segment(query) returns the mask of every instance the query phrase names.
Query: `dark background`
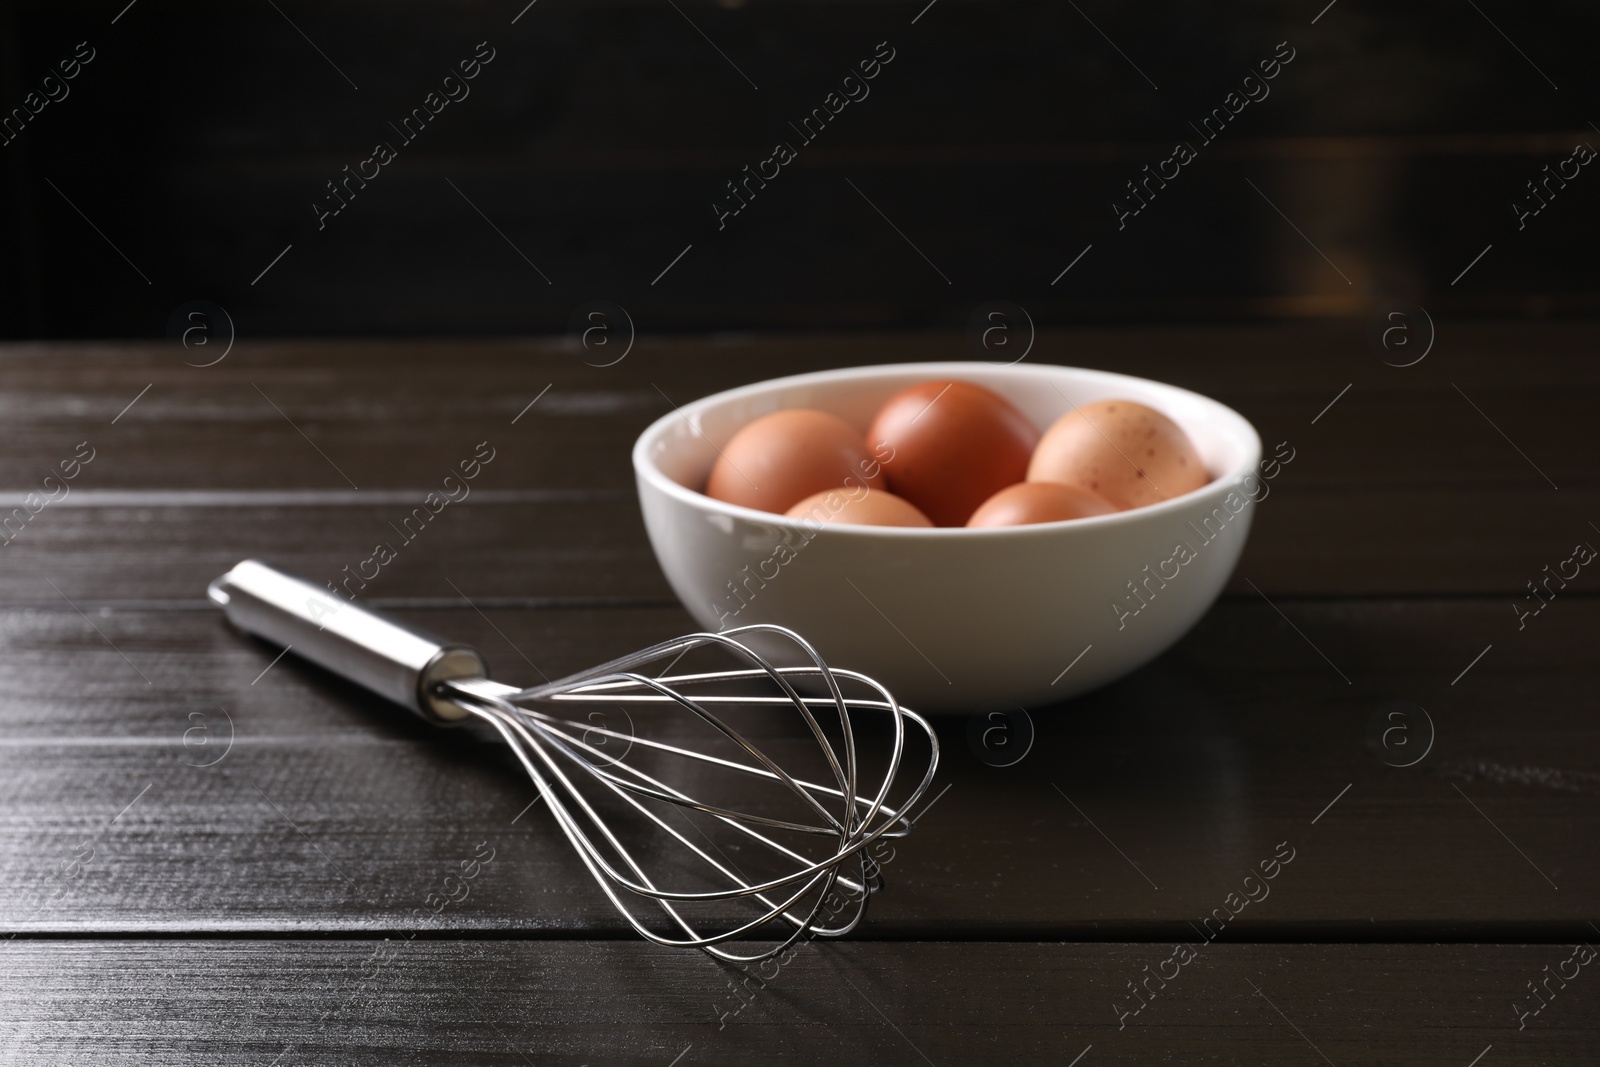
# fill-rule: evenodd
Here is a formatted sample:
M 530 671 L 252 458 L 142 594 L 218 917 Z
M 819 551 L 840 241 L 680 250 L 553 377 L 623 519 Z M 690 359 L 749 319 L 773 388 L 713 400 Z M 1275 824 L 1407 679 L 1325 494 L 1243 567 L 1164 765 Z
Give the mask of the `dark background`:
M 242 335 L 559 333 L 582 302 L 603 298 L 627 307 L 641 331 L 960 326 L 987 300 L 1017 301 L 1040 323 L 1363 315 L 1378 296 L 1412 299 L 1436 314 L 1593 314 L 1600 271 L 1592 246 L 1600 183 L 1589 167 L 1519 233 L 1510 203 L 1581 139 L 1598 145 L 1593 9 L 1574 1 L 1527 6 L 1492 0 L 1392 4 L 1361 0 L 1220 4 L 939 0 L 912 24 L 926 1 L 568 2 L 512 0 L 419 3 L 244 0 L 228 4 L 109 0 L 91 5 L 25 1 L 0 7 L 0 89 L 7 112 L 84 39 L 98 55 L 0 154 L 0 335 L 8 337 L 161 337 L 175 308 L 200 299 L 225 306 Z M 852 104 L 721 233 L 709 205 L 738 176 L 885 40 L 897 51 L 863 102 Z M 1298 55 L 1212 145 L 1202 147 L 1190 128 L 1286 39 Z M 485 39 L 498 55 L 411 145 L 389 129 Z M 1119 233 L 1110 201 L 1183 138 L 1200 157 Z M 320 233 L 310 204 L 382 139 L 400 156 Z M 690 243 L 694 247 L 653 287 L 651 281 Z M 1451 281 L 1490 243 L 1494 247 L 1454 286 Z

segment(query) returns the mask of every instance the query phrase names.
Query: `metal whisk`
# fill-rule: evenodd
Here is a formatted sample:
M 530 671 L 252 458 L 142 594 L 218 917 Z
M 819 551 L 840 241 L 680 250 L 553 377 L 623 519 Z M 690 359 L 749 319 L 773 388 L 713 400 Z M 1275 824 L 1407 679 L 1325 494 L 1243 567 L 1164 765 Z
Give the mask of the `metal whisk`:
M 931 725 L 867 676 L 828 667 L 808 642 L 784 627 L 763 624 L 683 636 L 546 684 L 522 690 L 490 681 L 483 658 L 468 646 L 443 643 L 263 562 L 250 559 L 211 583 L 207 593 L 237 627 L 292 651 L 442 726 L 484 721 L 509 745 L 582 861 L 617 910 L 639 934 L 660 945 L 699 948 L 726 961 L 751 962 L 777 955 L 804 936 L 843 936 L 860 923 L 869 895 L 882 887 L 879 843 L 911 832 L 910 811 L 935 777 L 939 746 Z M 701 730 L 706 738 L 692 747 L 642 736 L 571 714 L 595 706 L 615 707 L 636 724 L 627 707 L 643 705 L 647 725 Z M 901 769 L 908 723 L 920 728 L 928 745 L 926 769 L 913 788 L 891 799 Z M 797 732 L 810 767 L 788 771 L 747 736 L 758 729 L 791 749 Z M 699 649 L 720 649 L 743 664 L 737 669 L 667 674 Z M 864 790 L 857 735 L 873 734 L 882 747 L 876 784 Z M 787 924 L 787 938 L 769 950 L 742 956 L 716 946 L 748 936 L 771 938 Z M 718 905 L 735 899 L 750 903 L 750 917 L 730 922 Z M 648 925 L 636 912 L 653 913 L 653 904 L 664 913 L 667 934 Z M 625 828 L 612 814 L 639 816 Z M 755 799 L 761 812 L 736 808 Z M 775 664 L 784 652 L 798 663 Z M 690 909 L 717 913 L 700 920 Z

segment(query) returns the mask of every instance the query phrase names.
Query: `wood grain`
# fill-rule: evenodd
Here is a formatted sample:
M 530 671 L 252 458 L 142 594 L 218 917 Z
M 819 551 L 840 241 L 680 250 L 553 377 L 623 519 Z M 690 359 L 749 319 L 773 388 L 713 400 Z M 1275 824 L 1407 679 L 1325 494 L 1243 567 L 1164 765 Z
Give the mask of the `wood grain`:
M 615 368 L 587 367 L 560 341 L 246 343 L 214 368 L 185 367 L 175 346 L 0 346 L 7 387 L 0 404 L 15 434 L 0 464 L 0 501 L 10 515 L 84 439 L 97 451 L 63 502 L 49 506 L 3 547 L 14 565 L 0 572 L 0 603 L 53 603 L 61 592 L 83 603 L 198 600 L 205 583 L 242 557 L 260 554 L 324 579 L 366 556 L 480 440 L 497 450 L 468 497 L 408 545 L 371 591 L 382 599 L 454 601 L 453 581 L 481 603 L 662 602 L 669 598 L 634 505 L 628 449 L 639 430 L 674 404 L 760 376 L 856 363 L 966 355 L 958 334 L 889 337 L 645 339 Z M 1270 448 L 1282 440 L 1296 452 L 1264 505 L 1230 593 L 1267 596 L 1524 595 L 1527 583 L 1593 533 L 1600 446 L 1580 433 L 1600 385 L 1587 351 L 1593 330 L 1558 322 L 1531 326 L 1441 323 L 1441 353 L 1410 369 L 1383 366 L 1366 346 L 1361 325 L 1222 327 L 1199 334 L 1167 328 L 1041 333 L 1038 357 L 1108 367 L 1183 384 L 1231 402 L 1256 423 Z
M 1554 102 L 1595 96 L 1586 12 L 1569 0 L 1526 14 L 1501 5 L 1126 7 L 1005 0 L 639 4 L 635 0 L 213 6 L 183 0 L 93 12 L 32 0 L 0 8 L 0 114 L 85 36 L 101 55 L 0 158 L 0 337 L 144 337 L 143 342 L 0 343 L 0 518 L 11 517 L 82 442 L 96 451 L 70 496 L 0 537 L 0 1055 L 5 1063 L 937 1063 L 1498 1064 L 1592 1062 L 1600 1040 L 1585 979 L 1546 977 L 1600 930 L 1600 741 L 1593 662 L 1600 596 L 1582 577 L 1521 622 L 1515 607 L 1544 569 L 1600 535 L 1599 329 L 1547 315 L 1600 312 L 1590 235 L 1600 210 L 1581 184 L 1521 227 L 1508 201 L 1592 130 Z M 633 493 L 630 448 L 643 427 L 697 396 L 781 374 L 883 362 L 996 358 L 970 339 L 980 302 L 1013 299 L 1040 325 L 1026 359 L 1118 370 L 1184 386 L 1227 402 L 1297 458 L 1274 483 L 1228 593 L 1159 661 L 1071 704 L 1027 709 L 1034 734 L 1019 763 L 992 767 L 972 740 L 987 708 L 939 722 L 943 762 L 914 834 L 883 861 L 888 886 L 851 940 L 813 946 L 765 979 L 640 943 L 612 912 L 505 750 L 477 730 L 439 731 L 228 627 L 202 597 L 205 583 L 243 556 L 266 555 L 323 580 L 363 557 L 481 441 L 497 449 L 472 494 L 402 551 L 368 593 L 409 621 L 479 646 L 508 682 L 558 675 L 692 628 L 653 562 Z M 900 52 L 882 79 L 724 229 L 709 202 L 879 39 Z M 308 204 L 485 37 L 500 57 L 451 109 L 324 229 Z M 1112 201 L 1284 37 L 1300 55 L 1249 112 L 1133 218 L 1118 219 Z M 587 366 L 573 338 L 574 308 L 599 296 L 625 305 L 640 336 L 616 366 Z M 1397 294 L 1427 306 L 1437 335 L 1414 367 L 1373 346 Z M 176 307 L 199 296 L 225 305 L 239 334 L 193 351 L 161 338 Z M 787 764 L 812 747 L 791 722 L 752 715 L 748 733 Z M 1133 1016 L 1132 988 L 1182 943 L 1199 955 Z M 430 918 L 443 880 L 492 847 L 465 900 Z M 683 740 L 684 723 L 643 715 L 606 725 Z M 436 340 L 273 340 L 380 331 Z M 862 728 L 865 764 L 881 759 L 882 731 Z M 1221 315 L 1295 320 L 1196 328 Z
M 1119 1013 L 1138 1005 L 1126 987 L 1172 956 L 1172 944 L 891 944 L 851 942 L 806 946 L 782 969 L 767 968 L 734 993 L 746 976 L 700 957 L 628 943 L 417 941 L 13 942 L 1 948 L 0 1010 L 8 1021 L 0 1045 L 17 1065 L 56 1063 L 69 1053 L 104 1063 L 288 1063 L 705 1064 L 870 1062 L 879 1064 L 1114 1063 L 1464 1065 L 1488 1051 L 1484 1062 L 1514 1064 L 1585 1063 L 1600 1037 L 1583 976 L 1557 991 L 1520 1031 L 1514 1003 L 1535 1007 L 1524 986 L 1571 957 L 1571 945 L 1210 945 L 1183 968 L 1119 1029 Z
M 439 335 L 561 330 L 578 303 L 605 295 L 661 329 L 961 326 L 978 305 L 1002 293 L 1049 322 L 1362 312 L 1372 291 L 1419 294 L 1430 309 L 1537 316 L 1553 309 L 1594 314 L 1596 273 L 1583 239 L 1596 223 L 1595 200 L 1575 188 L 1521 232 L 1509 202 L 1590 132 L 1585 115 L 1560 105 L 1595 89 L 1581 43 L 1592 19 L 1571 0 L 1527 21 L 1440 2 L 1325 15 L 1243 0 L 1201 11 L 1167 0 L 1131 13 L 1021 0 L 945 1 L 927 13 L 902 2 L 739 4 L 560 3 L 394 4 L 376 21 L 370 3 L 291 3 L 234 9 L 177 1 L 101 29 L 99 59 L 9 147 L 0 170 L 13 242 L 0 328 L 8 336 L 158 336 L 175 307 L 198 296 L 221 302 L 253 336 L 388 332 Z M 82 14 L 35 0 L 6 13 L 16 76 L 0 88 L 5 114 L 91 27 Z M 410 144 L 392 128 L 485 39 L 499 56 Z M 898 55 L 811 144 L 792 130 L 882 40 Z M 1210 145 L 1194 129 L 1280 47 L 1298 55 Z M 799 156 L 724 228 L 711 204 L 784 139 Z M 1126 228 L 1111 207 L 1182 139 L 1200 153 Z M 311 205 L 384 139 L 400 154 L 324 226 Z M 1051 280 L 1089 243 L 1092 257 L 1057 286 Z M 1451 281 L 1491 241 L 1496 249 L 1456 286 Z M 651 282 L 691 242 L 695 250 L 657 286 Z M 78 209 L 127 256 L 105 245 Z
M 632 354 L 612 368 L 587 367 L 562 340 L 241 343 L 213 368 L 185 367 L 177 345 L 0 346 L 7 387 L 0 409 L 14 428 L 13 445 L 0 460 L 0 486 L 25 493 L 87 439 L 97 452 L 76 489 L 429 489 L 486 439 L 496 451 L 477 487 L 498 490 L 631 490 L 631 442 L 648 423 L 707 393 L 774 376 L 856 364 L 975 358 L 960 332 L 874 337 L 639 339 Z M 1591 360 L 1593 331 L 1576 324 L 1440 323 L 1438 352 L 1411 368 L 1386 367 L 1368 346 L 1361 320 L 1314 324 L 1224 328 L 1198 333 L 1172 328 L 1040 332 L 1029 361 L 1089 366 L 1150 377 L 1213 395 L 1251 419 L 1269 446 L 1287 440 L 1298 458 L 1282 487 L 1400 488 L 1480 486 L 1593 488 L 1600 450 L 1574 430 L 1584 424 L 1600 390 Z
M 1440 351 L 1407 371 L 1380 364 L 1353 322 L 1320 328 L 1090 330 L 1040 335 L 1041 355 L 1177 381 L 1229 401 L 1298 456 L 1274 484 L 1230 592 L 1174 650 L 1131 677 L 1065 706 L 1029 709 L 1037 736 L 1023 761 L 1001 769 L 980 760 L 961 715 L 939 723 L 943 760 L 931 802 L 885 868 L 888 886 L 851 942 L 808 951 L 733 1019 L 729 975 L 701 956 L 660 953 L 631 939 L 498 743 L 469 731 L 440 732 L 229 628 L 201 598 L 205 582 L 246 554 L 271 555 L 315 577 L 333 577 L 485 436 L 500 450 L 468 498 L 413 540 L 369 592 L 412 623 L 480 646 L 507 681 L 561 674 L 692 628 L 651 559 L 626 470 L 630 440 L 673 402 L 774 373 L 963 352 L 956 336 L 646 340 L 617 368 L 588 368 L 557 342 L 247 343 L 214 369 L 184 368 L 169 346 L 7 346 L 0 404 L 16 431 L 0 473 L 13 501 L 86 436 L 99 451 L 67 500 L 44 509 L 9 545 L 0 585 L 0 893 L 0 1015 L 8 1060 L 284 1062 L 873 1060 L 879 1062 L 1084 1061 L 1469 1063 L 1492 1044 L 1495 1062 L 1579 1060 L 1595 1042 L 1576 983 L 1520 1032 L 1511 1004 L 1591 930 L 1600 884 L 1600 761 L 1590 661 L 1600 602 L 1578 579 L 1520 629 L 1512 601 L 1584 533 L 1595 509 L 1595 442 L 1580 433 L 1600 380 L 1582 353 L 1593 331 L 1552 323 L 1532 332 L 1482 322 L 1444 325 Z M 1237 910 L 1176 989 L 1119 1031 L 1115 1003 L 1129 980 Z M 482 844 L 496 856 L 467 901 L 429 920 L 428 895 Z M 758 721 L 751 735 L 787 762 L 807 747 L 787 723 Z M 1293 850 L 1262 900 L 1241 904 L 1263 862 Z M 630 728 L 681 738 L 682 724 L 645 719 Z
M 1241 920 L 1238 937 L 1408 939 L 1580 937 L 1600 889 L 1600 860 L 1582 843 L 1600 832 L 1600 764 L 1587 653 L 1600 613 L 1594 599 L 1556 600 L 1521 633 L 1506 605 L 1475 601 L 1257 601 L 1224 601 L 1168 655 L 1126 680 L 1063 707 L 1033 709 L 1037 740 L 1023 762 L 1001 770 L 978 760 L 963 716 L 943 722 L 939 799 L 897 854 L 866 930 L 875 937 L 1175 938 L 1212 911 L 1284 841 L 1299 855 L 1270 896 Z M 503 850 L 496 890 L 453 918 L 459 928 L 506 933 L 619 932 L 619 923 L 539 807 L 518 818 L 535 794 L 498 745 L 462 732 L 441 733 L 289 657 L 269 668 L 277 651 L 235 634 L 211 611 L 102 609 L 86 619 L 67 607 L 0 613 L 10 674 L 0 707 L 0 813 L 6 903 L 0 929 L 41 933 L 402 931 L 435 872 L 482 839 Z M 401 610 L 427 629 L 480 645 L 506 680 L 534 682 L 691 629 L 678 608 L 527 610 Z M 788 761 L 808 748 L 787 724 L 756 724 L 755 736 Z M 640 717 L 632 729 L 681 737 L 681 724 Z M 1387 747 L 1378 743 L 1395 701 L 1411 701 Z M 67 882 L 62 872 L 84 846 L 95 858 Z
M 479 605 L 664 604 L 675 602 L 649 545 L 636 501 L 629 490 L 478 490 L 417 533 L 396 532 L 427 492 L 414 490 L 83 490 L 48 508 L 2 549 L 10 566 L 0 570 L 0 604 L 58 604 L 63 593 L 82 605 L 199 604 L 207 583 L 243 558 L 262 557 L 322 581 L 343 581 L 383 541 L 401 550 L 363 592 L 382 602 L 460 604 L 463 592 Z M 1597 536 L 1584 516 L 1600 516 L 1600 489 L 1568 484 L 1558 495 L 1545 486 L 1506 485 L 1493 491 L 1494 506 L 1485 507 L 1485 490 L 1465 486 L 1327 487 L 1294 485 L 1287 474 L 1256 511 L 1250 539 L 1227 593 L 1234 596 L 1411 596 L 1470 595 L 1525 599 L 1529 582 Z M 1574 581 L 1564 596 L 1593 593 Z

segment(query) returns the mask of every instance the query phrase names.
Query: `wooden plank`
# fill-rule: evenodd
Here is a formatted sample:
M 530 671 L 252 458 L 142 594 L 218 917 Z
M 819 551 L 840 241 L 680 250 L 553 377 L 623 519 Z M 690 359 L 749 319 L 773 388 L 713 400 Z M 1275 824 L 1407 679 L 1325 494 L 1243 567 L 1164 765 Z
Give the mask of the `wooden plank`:
M 375 28 L 365 4 L 214 9 L 183 3 L 120 21 L 61 106 L 49 106 L 7 150 L 18 205 L 38 226 L 23 231 L 32 327 L 53 335 L 145 336 L 191 294 L 220 300 L 256 335 L 384 330 L 437 334 L 559 329 L 574 305 L 607 288 L 645 320 L 690 329 L 936 325 L 997 293 L 1050 303 L 1049 319 L 1358 311 L 1369 287 L 1409 287 L 1465 312 L 1594 311 L 1595 272 L 1581 237 L 1596 221 L 1594 202 L 1575 190 L 1521 233 L 1509 201 L 1591 133 L 1580 117 L 1551 111 L 1553 89 L 1585 90 L 1584 11 L 1569 2 L 1525 23 L 1406 10 L 1304 16 L 1253 0 L 1199 19 L 1179 4 L 1154 4 L 1144 16 L 1031 2 L 944 3 L 914 24 L 900 3 L 859 4 L 842 23 L 831 4 L 691 5 L 695 14 L 639 3 L 547 3 L 512 25 L 517 13 L 407 3 Z M 15 15 L 18 77 L 0 89 L 7 113 L 88 30 L 76 13 L 33 2 Z M 898 52 L 891 66 L 810 145 L 793 130 L 883 40 Z M 484 39 L 499 57 L 411 143 L 395 127 Z M 799 157 L 724 231 L 711 204 L 783 140 L 795 142 Z M 1156 170 L 1181 138 L 1199 153 L 1152 207 L 1124 232 L 1111 203 Z M 312 206 L 382 139 L 400 153 L 324 228 Z M 1248 91 L 1272 95 L 1246 108 L 1237 92 L 1283 40 L 1299 54 L 1275 79 Z M 1421 145 L 1365 153 L 1347 143 L 1421 138 L 1469 138 L 1481 147 L 1471 156 Z M 951 278 L 948 287 L 846 183 L 853 180 Z M 1230 98 L 1242 111 L 1210 145 L 1195 129 Z M 1245 182 L 1263 191 L 1352 279 L 1348 285 Z M 206 221 L 183 242 L 168 241 L 164 220 L 179 214 Z M 1089 242 L 1096 258 L 1060 288 L 1050 281 Z M 661 288 L 649 283 L 690 242 L 695 252 Z M 1490 241 L 1495 253 L 1457 287 L 1450 281 Z M 62 193 L 139 266 L 103 245 Z M 113 182 L 94 171 L 105 152 L 122 160 Z M 1319 158 L 1303 158 L 1306 136 L 1331 142 Z M 214 39 L 238 42 L 225 57 L 195 46 Z M 157 82 L 149 72 L 182 68 L 194 79 Z M 257 276 L 289 244 L 295 251 L 257 286 Z
M 1537 1007 L 1524 984 L 1576 969 L 1571 945 L 1210 945 L 1178 970 L 1169 944 L 892 944 L 853 942 L 803 947 L 786 965 L 768 964 L 734 994 L 745 975 L 700 956 L 625 942 L 418 941 L 12 942 L 1 948 L 0 1009 L 7 1021 L 8 1061 L 19 1065 L 57 1063 L 66 1054 L 100 1063 L 507 1063 L 821 1063 L 1138 1063 L 1407 1065 L 1584 1062 L 1600 1038 L 1581 980 L 1549 979 L 1541 1013 L 1519 1019 L 1516 1006 Z M 1138 1004 L 1126 986 L 1158 971 L 1175 977 L 1150 979 L 1139 1015 L 1120 1015 Z
M 1600 221 L 1600 209 L 1573 193 L 1520 231 L 1512 200 L 1536 205 L 1524 185 L 1565 160 L 1590 132 L 1572 130 L 1559 152 L 1405 157 L 1243 153 L 1206 157 L 1129 221 L 1120 214 L 1138 206 L 1127 186 L 1173 153 L 1181 119 L 1169 138 L 1083 159 L 1016 161 L 975 158 L 934 166 L 918 159 L 884 163 L 807 155 L 723 228 L 716 207 L 731 182 L 774 150 L 765 137 L 736 157 L 642 170 L 555 160 L 530 170 L 520 159 L 409 160 L 321 234 L 309 203 L 349 159 L 315 158 L 266 170 L 257 158 L 202 173 L 158 175 L 158 195 L 171 204 L 215 202 L 219 190 L 248 190 L 250 204 L 282 221 L 276 249 L 243 234 L 229 249 L 181 248 L 168 270 L 190 275 L 205 254 L 227 255 L 231 285 L 216 296 L 263 331 L 280 335 L 365 332 L 377 317 L 389 332 L 414 336 L 560 330 L 576 305 L 602 291 L 655 328 L 675 330 L 866 329 L 956 326 L 997 292 L 1030 307 L 1040 324 L 1365 315 L 1374 290 L 1402 286 L 1437 314 L 1526 316 L 1533 312 L 1592 317 L 1600 307 L 1580 236 Z M 77 221 L 65 205 L 45 203 L 47 228 L 62 233 Z M 291 242 L 266 291 L 246 284 Z M 451 187 L 453 181 L 514 243 L 509 247 Z M 400 269 L 421 250 L 449 270 Z M 1092 244 L 1082 266 L 1054 285 L 1070 262 Z M 98 268 L 132 273 L 108 252 Z M 692 250 L 657 285 L 650 284 L 692 244 Z M 153 299 L 123 286 L 131 306 Z M 987 205 L 952 217 L 951 204 Z M 378 276 L 389 299 L 376 309 Z M 99 311 L 114 321 L 133 308 Z
M 1600 601 L 1560 598 L 1519 632 L 1505 603 L 1476 601 L 1225 602 L 1156 665 L 1067 706 L 1032 711 L 1038 739 L 1021 763 L 1000 769 L 981 761 L 962 716 L 943 720 L 939 797 L 888 869 L 891 888 L 875 905 L 866 930 L 887 937 L 1177 937 L 1208 916 L 1284 841 L 1298 856 L 1238 932 L 1254 938 L 1580 937 L 1600 884 L 1600 857 L 1583 845 L 1600 833 L 1600 758 L 1589 655 Z M 413 927 L 411 890 L 480 840 L 502 849 L 500 888 L 456 915 L 464 930 L 616 932 L 620 924 L 539 808 L 525 779 L 496 744 L 460 731 L 442 734 L 303 665 L 232 633 L 214 613 L 99 609 L 86 618 L 65 607 L 0 612 L 8 676 L 0 701 L 0 871 L 6 891 L 0 930 L 44 932 L 403 931 Z M 690 629 L 681 611 L 667 609 L 403 612 L 434 631 L 479 644 L 510 682 L 552 676 Z M 778 721 L 755 725 L 756 736 L 787 761 L 809 747 Z M 84 847 L 94 861 L 71 866 Z
M 45 510 L 4 547 L 8 566 L 0 571 L 0 604 L 59 604 L 62 594 L 89 605 L 166 601 L 199 602 L 208 582 L 245 557 L 263 557 L 321 581 L 344 581 L 382 541 L 399 551 L 361 593 L 380 599 L 459 604 L 462 592 L 480 604 L 535 604 L 553 601 L 671 603 L 672 596 L 648 542 L 630 490 L 478 490 L 428 523 L 396 532 L 426 495 L 422 489 L 353 492 L 331 489 L 226 491 L 82 490 Z M 1457 486 L 1341 487 L 1296 484 L 1293 467 L 1256 511 L 1250 541 L 1227 592 L 1237 596 L 1401 596 L 1462 595 L 1526 597 L 1526 583 L 1569 556 L 1575 543 L 1600 539 L 1582 516 L 1600 514 L 1600 488 L 1568 485 L 1558 494 L 1545 485 L 1503 485 L 1488 504 L 1482 488 Z
M 78 489 L 429 489 L 487 439 L 495 453 L 477 488 L 627 491 L 633 483 L 629 454 L 633 439 L 650 421 L 701 395 L 763 378 L 829 367 L 901 361 L 973 358 L 963 334 L 946 333 L 880 337 L 640 339 L 631 355 L 612 368 L 586 367 L 561 340 L 427 342 L 242 342 L 222 363 L 203 369 L 184 366 L 176 345 L 0 345 L 6 385 L 0 406 L 13 435 L 0 464 L 0 487 L 26 493 L 87 440 L 97 452 Z M 1438 334 L 1450 352 L 1403 370 L 1384 365 L 1367 345 L 1362 322 L 1189 331 L 1170 328 L 1041 332 L 1030 360 L 1078 364 L 1154 377 L 1216 396 L 1254 421 L 1269 446 L 1287 440 L 1298 456 L 1285 486 L 1593 486 L 1600 442 L 1574 433 L 1598 401 L 1600 373 L 1585 356 L 1596 342 L 1593 327 L 1569 324 L 1446 323 Z
M 183 367 L 176 348 L 150 345 L 9 346 L 0 352 L 7 388 L 0 403 L 15 433 L 0 463 L 0 499 L 12 510 L 85 438 L 97 452 L 65 501 L 47 508 L 5 547 L 15 565 L 0 573 L 0 600 L 42 602 L 56 597 L 45 578 L 87 601 L 197 598 L 205 582 L 244 555 L 268 554 L 313 575 L 331 577 L 359 559 L 486 437 L 497 451 L 468 498 L 404 550 L 374 592 L 400 598 L 452 596 L 442 577 L 469 575 L 474 598 L 666 597 L 632 501 L 628 447 L 644 424 L 677 402 L 760 375 L 844 364 L 964 354 L 958 337 L 932 334 L 892 338 L 641 340 L 635 353 L 613 369 L 585 367 L 560 342 L 250 343 L 212 369 Z M 1244 594 L 1246 577 L 1270 595 L 1513 594 L 1584 535 L 1593 506 L 1600 440 L 1576 434 L 1600 384 L 1593 362 L 1570 358 L 1592 346 L 1593 329 L 1568 323 L 1532 328 L 1533 352 L 1508 359 L 1524 337 L 1524 327 L 1487 323 L 1440 326 L 1451 355 L 1404 370 L 1384 366 L 1367 350 L 1357 323 L 1242 328 L 1194 332 L 1161 328 L 1040 334 L 1040 356 L 1122 369 L 1213 392 L 1251 416 L 1268 442 L 1287 441 L 1297 454 L 1264 505 L 1233 591 Z
M 477 490 L 435 514 L 423 505 L 425 489 L 380 491 L 203 491 L 191 494 L 156 491 L 79 492 L 44 513 L 5 546 L 11 566 L 0 574 L 0 598 L 42 603 L 68 596 L 82 605 L 119 601 L 203 601 L 207 584 L 244 558 L 263 557 L 319 582 L 348 582 L 365 598 L 449 601 L 461 606 L 463 593 L 477 603 L 671 601 L 672 594 L 651 554 L 636 501 L 625 490 Z M 368 583 L 359 576 L 374 573 L 366 562 L 380 542 L 396 552 Z

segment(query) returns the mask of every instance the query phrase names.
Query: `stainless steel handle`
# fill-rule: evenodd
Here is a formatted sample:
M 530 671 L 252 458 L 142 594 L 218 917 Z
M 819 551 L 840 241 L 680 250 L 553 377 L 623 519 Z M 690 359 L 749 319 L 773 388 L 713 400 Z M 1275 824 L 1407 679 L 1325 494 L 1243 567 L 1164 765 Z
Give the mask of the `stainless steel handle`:
M 444 643 L 343 598 L 330 590 L 258 560 L 245 560 L 210 584 L 207 597 L 222 608 L 233 626 L 284 647 L 440 725 L 457 725 L 471 713 L 434 692 L 439 682 L 487 678 L 487 666 L 479 653 L 468 646 Z

